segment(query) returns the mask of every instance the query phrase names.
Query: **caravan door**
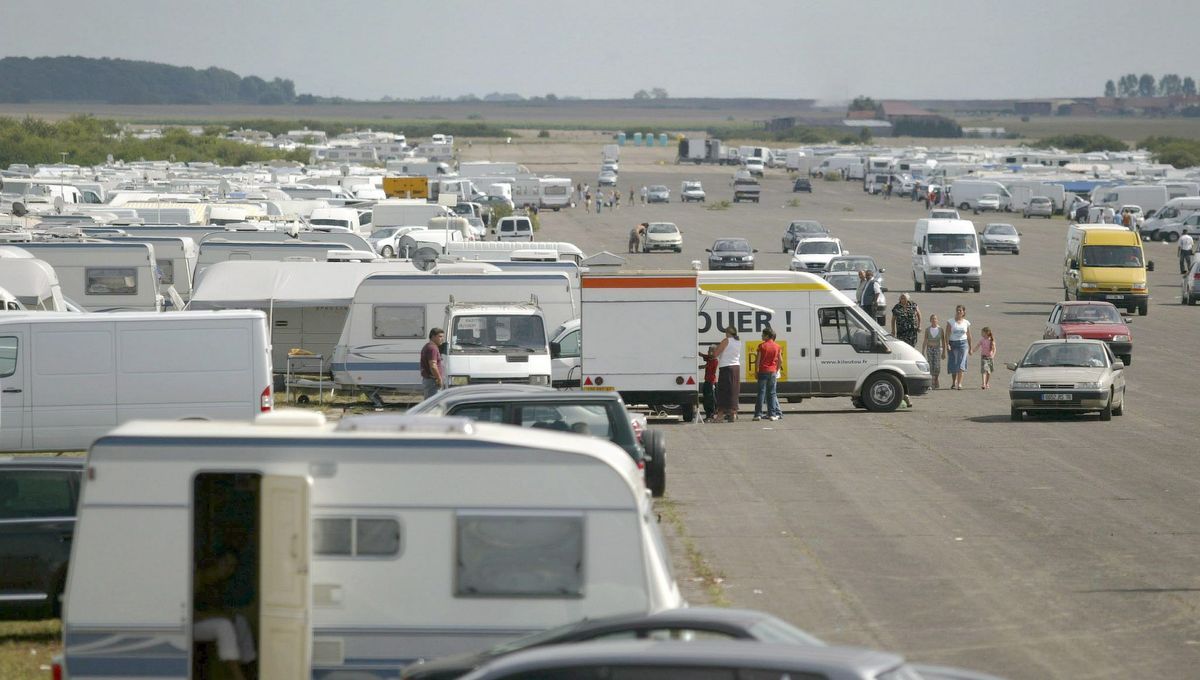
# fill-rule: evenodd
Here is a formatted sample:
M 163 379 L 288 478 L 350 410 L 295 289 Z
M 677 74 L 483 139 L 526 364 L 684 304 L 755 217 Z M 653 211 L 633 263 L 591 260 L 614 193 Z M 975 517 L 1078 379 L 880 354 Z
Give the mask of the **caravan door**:
M 260 601 L 259 632 L 260 637 L 259 678 L 307 678 L 311 676 L 311 636 L 309 570 L 310 555 L 309 484 L 306 478 L 282 476 L 264 476 L 262 480 L 260 502 L 261 531 L 260 535 L 261 555 L 259 582 Z
M 28 349 L 26 329 L 19 327 L 8 327 L 0 335 L 0 451 L 19 451 L 29 448 L 31 443 L 25 433 L 28 428 L 25 417 L 29 396 L 26 377 Z

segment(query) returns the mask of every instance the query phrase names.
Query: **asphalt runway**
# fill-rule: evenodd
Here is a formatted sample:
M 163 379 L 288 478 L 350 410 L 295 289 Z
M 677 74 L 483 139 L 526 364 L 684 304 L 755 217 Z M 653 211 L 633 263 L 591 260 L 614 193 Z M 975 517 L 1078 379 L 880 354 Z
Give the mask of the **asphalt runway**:
M 679 579 L 693 604 L 713 599 L 693 567 L 697 556 L 706 561 L 729 603 L 771 611 L 830 642 L 884 648 L 923 662 L 959 665 L 1012 678 L 1197 677 L 1200 660 L 1200 451 L 1196 435 L 1196 357 L 1200 352 L 1200 308 L 1180 305 L 1175 245 L 1147 244 L 1147 256 L 1159 266 L 1150 275 L 1152 300 L 1147 317 L 1134 317 L 1127 415 L 1103 423 L 1095 416 L 1009 420 L 1007 361 L 1017 361 L 1029 343 L 1040 338 L 1046 315 L 1062 296 L 1060 271 L 1067 224 L 1063 218 L 1024 220 L 1015 215 L 967 215 L 980 229 L 989 221 L 1011 222 L 1022 232 L 1022 254 L 985 256 L 982 293 L 940 292 L 914 294 L 923 314 L 949 318 L 958 302 L 966 305 L 975 330 L 991 325 L 999 344 L 993 390 L 980 390 L 979 363 L 973 356 L 963 391 L 939 390 L 913 400 L 915 408 L 882 415 L 858 411 L 844 397 L 785 404 L 783 421 L 751 423 L 747 404 L 738 423 L 717 425 L 664 423 L 668 438 L 668 501 L 684 525 L 671 539 Z M 871 254 L 887 271 L 889 305 L 912 287 L 910 249 L 914 221 L 925 214 L 923 204 L 867 196 L 858 183 L 814 181 L 814 194 L 793 194 L 782 170 L 767 171 L 762 202 L 716 210 L 676 200 L 681 179 L 702 179 L 710 202 L 731 196 L 731 168 L 661 164 L 668 152 L 628 152 L 620 175 L 623 207 L 597 215 L 580 209 L 545 214 L 539 240 L 571 240 L 589 254 L 604 249 L 627 257 L 630 269 L 687 269 L 718 236 L 745 235 L 759 248 L 758 269 L 787 268 L 779 237 L 790 219 L 819 219 L 855 254 Z M 628 230 L 639 221 L 674 221 L 685 234 L 683 254 L 624 254 Z M 670 204 L 628 206 L 629 188 L 662 183 L 673 190 Z M 592 162 L 548 163 L 532 169 L 596 183 Z

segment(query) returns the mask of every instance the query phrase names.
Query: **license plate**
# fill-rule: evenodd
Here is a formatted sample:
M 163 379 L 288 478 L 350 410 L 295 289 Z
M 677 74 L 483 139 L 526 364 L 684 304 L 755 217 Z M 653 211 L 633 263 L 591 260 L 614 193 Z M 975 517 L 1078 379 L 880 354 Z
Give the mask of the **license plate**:
M 1040 398 L 1044 401 L 1073 401 L 1073 395 L 1069 394 L 1042 394 Z
M 1122 295 L 1118 295 L 1108 294 L 1110 295 L 1105 295 L 1105 299 L 1114 300 L 1120 300 L 1124 298 L 1126 296 Z
M 964 281 L 961 279 L 948 279 L 948 283 L 953 284 L 960 284 Z

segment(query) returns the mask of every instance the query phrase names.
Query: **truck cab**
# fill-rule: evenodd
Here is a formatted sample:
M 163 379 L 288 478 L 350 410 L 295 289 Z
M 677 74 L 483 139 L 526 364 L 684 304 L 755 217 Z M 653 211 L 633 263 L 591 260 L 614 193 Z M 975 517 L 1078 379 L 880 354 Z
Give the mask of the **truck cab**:
M 551 363 L 544 319 L 541 310 L 533 303 L 510 305 L 478 305 L 453 303 L 447 306 L 447 339 L 443 353 L 446 378 L 450 386 L 484 383 L 516 383 L 550 386 Z

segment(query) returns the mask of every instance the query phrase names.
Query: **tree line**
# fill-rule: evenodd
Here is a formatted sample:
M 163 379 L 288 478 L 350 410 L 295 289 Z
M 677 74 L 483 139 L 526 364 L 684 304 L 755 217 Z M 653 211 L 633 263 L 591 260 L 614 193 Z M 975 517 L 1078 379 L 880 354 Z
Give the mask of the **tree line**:
M 1145 73 L 1140 76 L 1133 73 L 1128 73 L 1115 80 L 1110 79 L 1105 83 L 1104 96 L 1109 98 L 1120 97 L 1193 96 L 1197 94 L 1197 83 L 1191 76 L 1181 77 L 1177 74 L 1165 74 L 1156 81 L 1153 75 Z
M 56 57 L 7 57 L 0 59 L 0 102 L 17 103 L 36 101 L 96 101 L 117 104 L 205 104 L 228 103 L 259 104 L 289 104 L 296 100 L 294 83 L 290 80 L 276 78 L 270 81 L 256 76 L 242 77 L 231 71 L 214 67 L 199 69 L 142 61 L 103 58 L 99 59 L 71 56 Z

